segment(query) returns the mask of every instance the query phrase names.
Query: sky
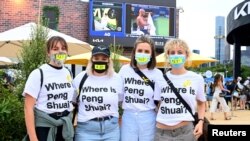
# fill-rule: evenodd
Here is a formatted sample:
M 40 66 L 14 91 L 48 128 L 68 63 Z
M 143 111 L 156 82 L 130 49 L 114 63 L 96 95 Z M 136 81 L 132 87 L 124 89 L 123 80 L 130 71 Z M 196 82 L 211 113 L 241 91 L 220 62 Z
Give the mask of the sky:
M 182 7 L 184 11 L 183 13 L 180 13 L 179 22 L 179 37 L 187 42 L 191 50 L 196 49 L 200 50 L 200 54 L 204 56 L 211 57 L 215 57 L 215 42 L 214 38 L 215 34 L 215 17 L 218 16 L 225 16 L 225 24 L 226 22 L 226 18 L 229 13 L 233 8 L 244 0 L 177 0 L 177 8 Z

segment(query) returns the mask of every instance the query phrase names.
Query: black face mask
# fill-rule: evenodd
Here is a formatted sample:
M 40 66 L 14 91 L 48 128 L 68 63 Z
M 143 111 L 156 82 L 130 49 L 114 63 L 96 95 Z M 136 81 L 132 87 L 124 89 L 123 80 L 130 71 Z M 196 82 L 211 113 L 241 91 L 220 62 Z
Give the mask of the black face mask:
M 92 68 L 95 72 L 99 73 L 103 73 L 103 72 L 107 71 L 108 67 L 108 62 L 93 62 Z

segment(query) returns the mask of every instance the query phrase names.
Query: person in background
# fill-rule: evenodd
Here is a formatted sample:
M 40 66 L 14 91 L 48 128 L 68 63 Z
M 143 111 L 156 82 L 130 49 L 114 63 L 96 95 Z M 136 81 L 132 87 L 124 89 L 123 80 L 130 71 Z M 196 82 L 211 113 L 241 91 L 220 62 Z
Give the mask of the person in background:
M 160 80 L 162 76 L 162 72 L 156 68 L 156 58 L 154 41 L 149 38 L 149 36 L 139 36 L 135 42 L 134 48 L 133 48 L 131 56 L 131 60 L 130 64 L 125 65 L 120 69 L 119 74 L 121 75 L 124 86 L 123 91 L 124 95 L 123 99 L 122 108 L 124 109 L 122 118 L 121 131 L 121 141 L 153 141 L 155 134 L 156 113 L 155 111 L 156 105 L 154 102 L 155 95 L 158 95 L 160 90 L 154 82 L 155 83 Z M 146 77 L 141 77 L 136 71 L 142 72 Z M 148 84 L 150 80 L 152 85 Z
M 226 100 L 227 105 L 228 105 L 230 101 L 231 104 L 231 91 L 230 88 L 231 90 L 231 85 L 230 81 L 227 81 L 225 84 L 225 88 L 229 90 L 230 92 L 226 92 L 225 100 Z
M 139 9 L 139 14 L 136 19 L 137 26 L 140 30 L 141 31 L 145 34 L 149 34 L 149 23 L 148 22 L 146 13 L 144 9 Z
M 205 108 L 206 98 L 204 92 L 204 80 L 202 76 L 194 72 L 187 70 L 184 65 L 189 60 L 191 53 L 189 48 L 187 44 L 184 40 L 178 39 L 171 39 L 166 42 L 164 48 L 164 52 L 167 59 L 167 63 L 173 68 L 165 74 L 180 94 L 180 96 L 184 99 L 191 109 L 192 113 L 191 114 L 176 95 L 168 84 L 166 80 L 162 80 L 159 84 L 161 89 L 161 93 L 156 99 L 160 100 L 159 108 L 156 119 L 157 123 L 156 125 L 157 129 L 155 141 L 181 140 L 184 141 L 193 141 L 199 138 L 203 133 L 203 125 L 205 113 Z M 193 115 L 195 114 L 196 109 L 197 107 L 198 116 L 199 120 L 195 127 L 193 123 L 194 119 Z
M 30 74 L 26 82 L 24 90 L 22 95 L 25 97 L 24 106 L 26 129 L 27 127 L 28 136 L 25 137 L 24 140 L 37 141 L 73 141 L 73 136 L 72 113 L 73 108 L 72 101 L 75 93 L 75 89 L 72 84 L 71 72 L 63 66 L 63 64 L 68 54 L 68 47 L 66 41 L 62 38 L 58 36 L 52 36 L 47 42 L 47 52 L 49 59 L 49 64 L 44 64 L 38 69 L 33 70 Z
M 226 102 L 224 97 L 220 97 L 219 94 L 223 92 L 221 91 L 225 91 L 230 93 L 230 91 L 224 88 L 223 85 L 223 76 L 219 74 L 216 74 L 214 78 L 214 82 L 213 87 L 215 91 L 214 91 L 212 103 L 210 109 L 211 114 L 210 117 L 211 120 L 215 120 L 214 116 L 214 112 L 216 111 L 218 103 L 220 103 L 221 106 L 224 113 L 224 119 L 227 120 L 231 120 L 231 118 L 228 113 L 230 112 L 230 109 Z
M 118 102 L 121 98 L 122 90 L 122 81 L 119 75 L 114 72 L 113 65 L 109 48 L 105 46 L 100 45 L 94 47 L 92 51 L 92 55 L 88 64 L 86 70 L 78 74 L 73 81 L 74 86 L 81 89 L 79 93 L 79 109 L 77 117 L 77 125 L 75 133 L 75 141 L 120 141 L 120 130 L 118 120 L 119 116 L 118 109 Z M 83 85 L 80 84 L 85 74 L 88 76 Z
M 206 87 L 207 91 L 206 89 L 206 95 L 207 99 L 205 100 L 207 100 L 206 105 L 207 103 L 206 107 L 206 112 L 207 110 L 207 109 L 211 108 L 210 107 L 213 95 L 212 90 L 212 86 L 211 88 L 212 82 L 208 82 Z
M 247 94 L 247 89 L 246 85 L 247 83 L 247 79 L 244 81 L 242 79 L 241 77 L 237 84 L 238 88 L 240 88 L 239 100 L 240 110 L 245 110 L 246 108 Z M 245 82 L 243 84 L 241 82 Z

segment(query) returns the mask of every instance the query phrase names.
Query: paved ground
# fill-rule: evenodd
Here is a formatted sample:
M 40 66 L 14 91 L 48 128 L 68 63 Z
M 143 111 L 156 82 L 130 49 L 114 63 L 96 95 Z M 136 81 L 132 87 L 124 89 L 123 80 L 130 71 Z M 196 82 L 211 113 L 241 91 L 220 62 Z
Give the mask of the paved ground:
M 217 120 L 210 120 L 210 113 L 208 112 L 206 112 L 206 116 L 210 123 L 210 124 L 221 125 L 219 124 L 226 125 L 243 125 L 241 124 L 246 125 L 250 125 L 250 110 L 237 110 L 230 113 L 231 117 L 231 120 L 224 120 L 224 113 L 222 112 L 218 112 L 214 113 L 214 118 Z

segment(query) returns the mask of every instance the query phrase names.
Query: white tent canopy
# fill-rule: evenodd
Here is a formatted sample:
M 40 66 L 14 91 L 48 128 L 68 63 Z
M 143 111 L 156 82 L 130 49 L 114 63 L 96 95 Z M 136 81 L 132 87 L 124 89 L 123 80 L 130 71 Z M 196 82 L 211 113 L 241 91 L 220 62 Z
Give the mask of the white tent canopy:
M 12 61 L 10 58 L 2 56 L 0 56 L 0 65 L 7 65 L 14 64 L 17 62 Z
M 30 40 L 31 36 L 32 33 L 37 26 L 36 24 L 31 22 L 26 24 L 9 30 L 4 32 L 0 33 L 0 56 L 14 57 L 15 59 L 17 56 L 17 54 L 19 54 L 21 50 L 22 42 L 29 40 Z M 65 39 L 68 44 L 69 48 L 69 55 L 74 55 L 84 53 L 91 51 L 91 46 L 87 43 L 77 39 L 70 36 L 51 29 L 44 27 L 43 28 L 48 31 L 48 38 L 52 37 L 53 36 L 59 36 Z

